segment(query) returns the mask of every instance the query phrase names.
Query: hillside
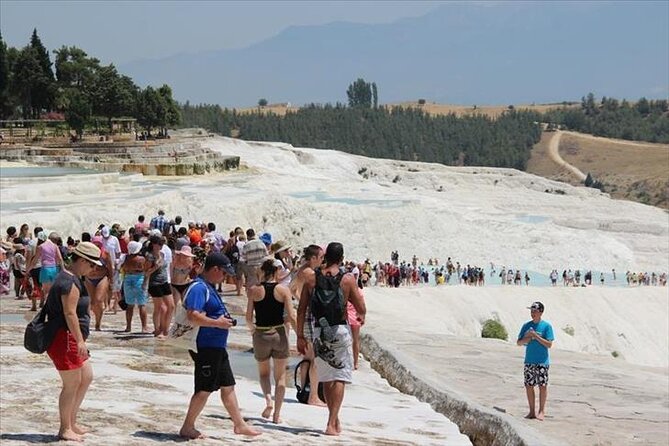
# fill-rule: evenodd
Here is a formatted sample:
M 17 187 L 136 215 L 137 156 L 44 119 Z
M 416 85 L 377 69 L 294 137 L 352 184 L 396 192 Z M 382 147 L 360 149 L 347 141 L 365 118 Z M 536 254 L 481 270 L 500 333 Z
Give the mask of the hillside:
M 604 184 L 604 190 L 614 198 L 629 200 L 669 209 L 669 145 L 627 141 L 596 137 L 572 132 L 564 132 L 559 147 L 559 153 L 563 159 L 585 173 L 589 173 Z M 548 154 L 548 144 L 554 133 L 545 132 L 539 143 L 534 146 L 527 168 L 527 172 L 574 185 L 582 185 L 571 172 L 552 161 Z

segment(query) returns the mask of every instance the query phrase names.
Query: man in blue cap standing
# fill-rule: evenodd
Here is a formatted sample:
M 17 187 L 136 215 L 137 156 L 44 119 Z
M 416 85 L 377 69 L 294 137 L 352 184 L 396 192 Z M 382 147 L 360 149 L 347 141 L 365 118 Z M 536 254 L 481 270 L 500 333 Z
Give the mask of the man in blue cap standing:
M 529 407 L 529 413 L 525 418 L 543 421 L 545 414 L 545 406 L 547 397 L 548 374 L 550 362 L 548 349 L 552 347 L 554 336 L 552 327 L 549 322 L 542 320 L 544 305 L 540 302 L 535 302 L 527 309 L 530 309 L 532 319 L 523 325 L 518 336 L 517 345 L 526 347 L 524 366 L 524 381 Z M 539 386 L 539 411 L 535 413 L 535 386 Z

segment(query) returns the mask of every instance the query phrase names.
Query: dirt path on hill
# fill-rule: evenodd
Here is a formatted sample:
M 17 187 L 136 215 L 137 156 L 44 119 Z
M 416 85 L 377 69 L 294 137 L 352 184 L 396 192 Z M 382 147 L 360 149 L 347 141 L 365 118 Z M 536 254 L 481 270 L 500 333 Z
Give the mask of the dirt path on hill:
M 574 166 L 568 163 L 560 156 L 559 151 L 559 145 L 562 133 L 564 133 L 560 131 L 556 131 L 552 137 L 548 147 L 548 153 L 551 159 L 560 166 L 565 168 L 571 172 L 577 177 L 579 181 L 585 181 L 586 177 L 584 173 Z

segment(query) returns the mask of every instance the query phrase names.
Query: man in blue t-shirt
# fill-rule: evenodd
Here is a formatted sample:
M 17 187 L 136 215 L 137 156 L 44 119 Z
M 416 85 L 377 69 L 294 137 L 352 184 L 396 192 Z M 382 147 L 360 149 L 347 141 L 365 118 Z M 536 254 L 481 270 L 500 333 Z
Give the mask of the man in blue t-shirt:
M 518 336 L 517 345 L 526 347 L 524 366 L 524 381 L 529 407 L 528 419 L 536 419 L 543 421 L 545 414 L 545 405 L 547 397 L 548 374 L 550 362 L 548 349 L 552 347 L 554 336 L 551 324 L 543 320 L 544 305 L 540 302 L 535 302 L 527 309 L 530 309 L 532 319 L 523 325 Z M 535 397 L 534 386 L 539 386 L 539 411 L 535 413 Z
M 222 401 L 234 424 L 234 433 L 257 437 L 260 433 L 247 424 L 242 417 L 234 390 L 235 380 L 230 365 L 226 348 L 229 329 L 235 324 L 216 290 L 216 285 L 222 283 L 228 274 L 234 275 L 234 270 L 228 257 L 220 253 L 213 253 L 206 257 L 203 274 L 195 280 L 185 293 L 184 304 L 187 311 L 189 322 L 200 328 L 196 339 L 197 353 L 191 352 L 195 362 L 194 393 L 191 399 L 186 417 L 180 431 L 180 436 L 189 439 L 205 438 L 195 427 L 195 421 L 205 406 L 211 393 L 220 389 Z

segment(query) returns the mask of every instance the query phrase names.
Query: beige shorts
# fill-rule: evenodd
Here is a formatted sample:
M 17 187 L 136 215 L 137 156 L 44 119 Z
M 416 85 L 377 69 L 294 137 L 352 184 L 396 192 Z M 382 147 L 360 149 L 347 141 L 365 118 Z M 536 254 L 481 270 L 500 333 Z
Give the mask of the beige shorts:
M 284 325 L 279 327 L 266 330 L 256 329 L 253 334 L 253 340 L 254 356 L 257 361 L 265 361 L 270 358 L 281 359 L 289 358 L 290 352 L 288 339 Z

